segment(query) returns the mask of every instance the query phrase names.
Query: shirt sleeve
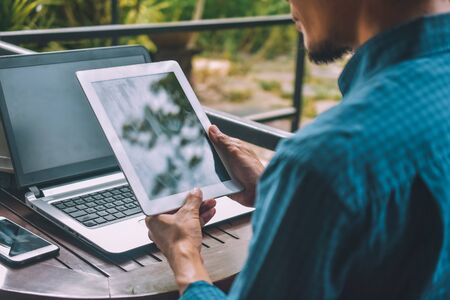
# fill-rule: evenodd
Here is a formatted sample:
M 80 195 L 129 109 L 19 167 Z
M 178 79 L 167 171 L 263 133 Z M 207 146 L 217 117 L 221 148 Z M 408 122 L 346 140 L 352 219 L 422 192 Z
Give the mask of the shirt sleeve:
M 204 300 L 217 300 L 226 299 L 226 296 L 219 288 L 204 281 L 198 281 L 190 284 L 187 288 L 183 294 L 180 299 L 183 300 Z

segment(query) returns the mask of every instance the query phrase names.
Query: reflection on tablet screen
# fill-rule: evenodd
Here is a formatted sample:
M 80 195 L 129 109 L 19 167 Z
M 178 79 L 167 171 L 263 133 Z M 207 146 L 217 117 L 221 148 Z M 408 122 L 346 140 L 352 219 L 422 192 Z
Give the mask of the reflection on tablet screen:
M 161 74 L 94 82 L 93 86 L 139 178 L 150 200 L 187 191 L 193 188 L 216 184 L 230 179 L 225 169 L 207 138 L 204 130 L 174 73 Z

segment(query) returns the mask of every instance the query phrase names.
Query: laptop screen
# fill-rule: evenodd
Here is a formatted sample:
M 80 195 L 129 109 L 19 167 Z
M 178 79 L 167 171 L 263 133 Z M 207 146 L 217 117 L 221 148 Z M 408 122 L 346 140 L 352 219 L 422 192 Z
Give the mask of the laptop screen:
M 0 69 L 0 79 L 2 98 L 2 112 L 6 119 L 4 120 L 6 133 L 11 152 L 16 177 L 20 186 L 25 186 L 42 183 L 113 168 L 117 167 L 117 163 L 91 108 L 75 76 L 75 72 L 79 70 L 91 69 L 144 63 L 147 59 L 143 54 L 134 56 L 116 57 L 77 61 L 20 66 Z

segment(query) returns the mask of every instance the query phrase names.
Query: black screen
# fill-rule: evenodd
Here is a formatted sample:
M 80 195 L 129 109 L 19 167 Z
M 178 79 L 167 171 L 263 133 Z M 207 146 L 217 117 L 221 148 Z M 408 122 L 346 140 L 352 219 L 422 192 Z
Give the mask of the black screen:
M 7 142 L 13 143 L 12 153 L 15 171 L 21 186 L 54 180 L 107 168 L 116 167 L 117 163 L 76 78 L 75 71 L 135 64 L 146 62 L 144 55 L 131 56 L 100 59 L 0 69 L 0 82 L 10 129 Z
M 128 157 L 150 200 L 187 191 L 195 187 L 202 187 L 217 184 L 230 179 L 223 165 L 209 141 L 201 124 L 174 73 L 161 74 L 94 82 L 92 84 L 117 135 L 120 139 Z
M 47 246 L 51 245 L 44 240 L 11 222 L 3 218 L 0 222 L 0 253 L 6 256 L 15 256 Z

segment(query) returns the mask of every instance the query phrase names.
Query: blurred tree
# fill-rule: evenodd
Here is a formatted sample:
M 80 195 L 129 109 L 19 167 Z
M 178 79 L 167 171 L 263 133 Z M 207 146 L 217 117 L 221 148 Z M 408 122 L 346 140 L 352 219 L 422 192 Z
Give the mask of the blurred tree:
M 166 99 L 163 105 L 154 107 L 145 104 L 142 115 L 131 119 L 122 125 L 121 137 L 131 145 L 144 149 L 152 149 L 163 141 L 171 145 L 171 151 L 159 152 L 161 163 L 165 164 L 165 169 L 161 172 L 148 177 L 155 178 L 152 183 L 151 195 L 170 194 L 178 193 L 181 178 L 185 182 L 191 181 L 190 186 L 196 186 L 195 176 L 186 176 L 200 166 L 203 160 L 203 154 L 207 145 L 203 135 L 204 131 L 182 89 L 174 73 L 169 73 L 157 80 L 150 83 L 149 90 L 152 95 L 157 95 Z

